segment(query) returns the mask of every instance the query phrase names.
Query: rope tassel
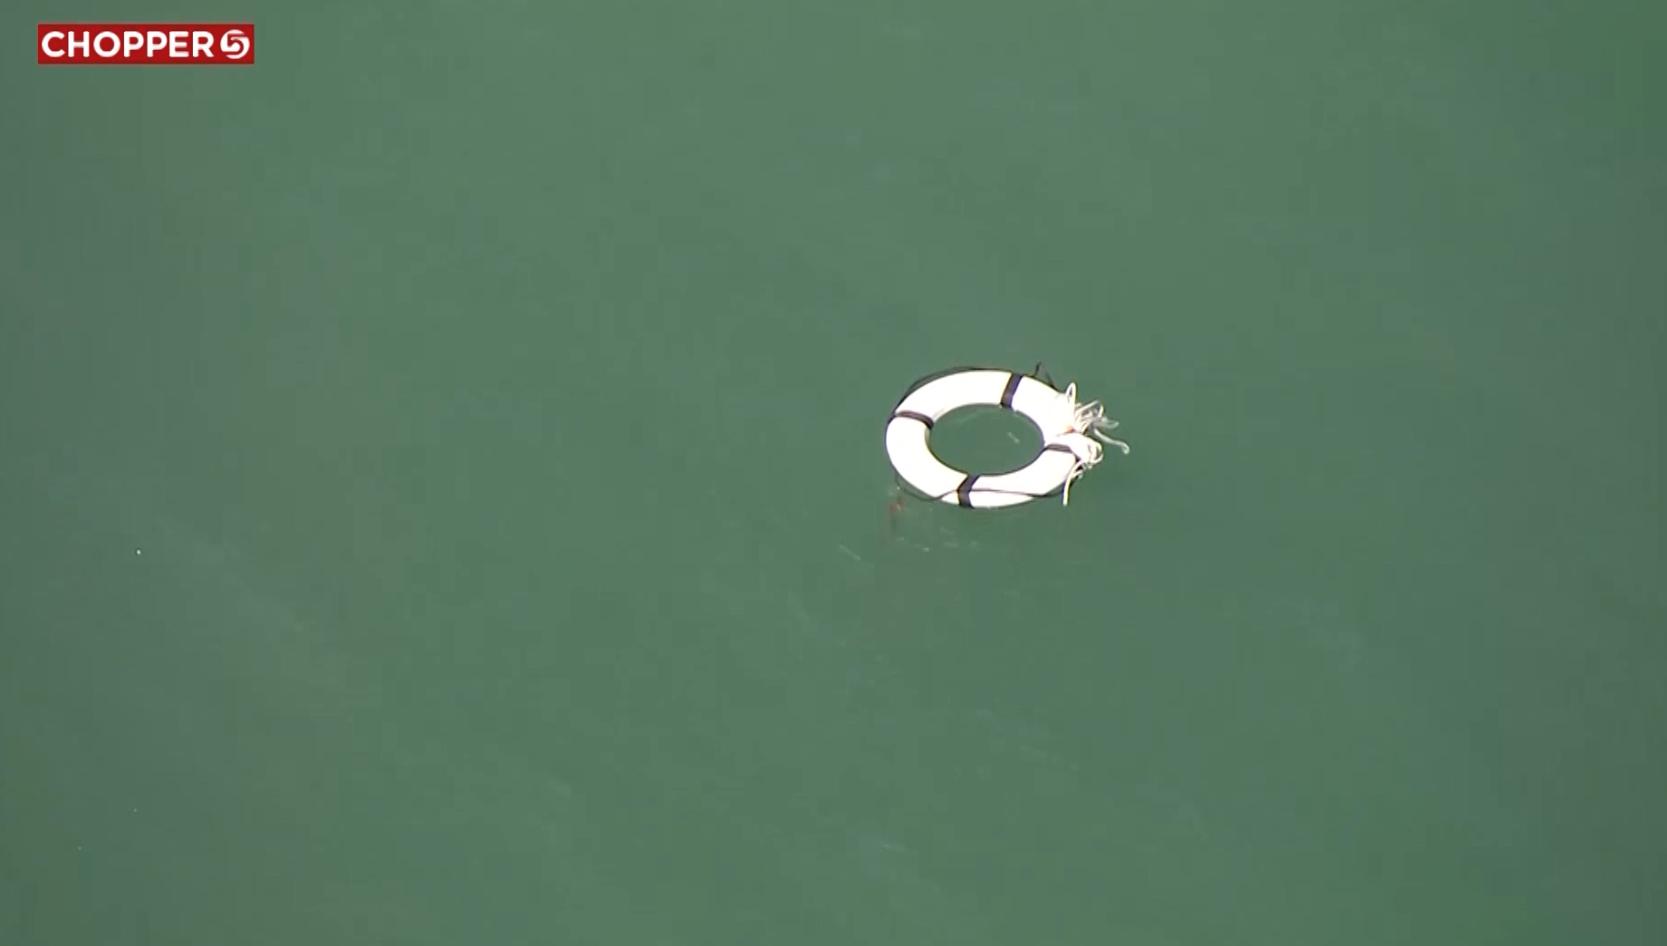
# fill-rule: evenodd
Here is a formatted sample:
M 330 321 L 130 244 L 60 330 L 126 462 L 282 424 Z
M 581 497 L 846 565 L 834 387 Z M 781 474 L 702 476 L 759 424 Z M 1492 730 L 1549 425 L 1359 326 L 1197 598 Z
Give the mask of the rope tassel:
M 1067 476 L 1062 493 L 1062 504 L 1068 506 L 1070 487 L 1072 483 L 1103 460 L 1103 444 L 1117 447 L 1125 455 L 1129 455 L 1130 447 L 1126 442 L 1110 436 L 1110 432 L 1119 426 L 1119 421 L 1106 417 L 1103 403 L 1099 400 L 1082 403 L 1077 402 L 1077 387 L 1073 381 L 1061 396 L 1069 400 L 1073 421 L 1070 433 L 1081 435 L 1077 444 L 1071 447 L 1077 462 Z

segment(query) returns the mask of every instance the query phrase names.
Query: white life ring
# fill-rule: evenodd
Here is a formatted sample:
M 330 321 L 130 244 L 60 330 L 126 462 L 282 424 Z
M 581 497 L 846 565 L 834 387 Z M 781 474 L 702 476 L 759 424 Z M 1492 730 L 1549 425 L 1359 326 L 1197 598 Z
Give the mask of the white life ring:
M 1077 404 L 1074 383 L 1062 392 L 1034 376 L 998 369 L 969 368 L 959 369 L 915 383 L 894 408 L 886 426 L 886 450 L 895 472 L 908 487 L 930 499 L 967 508 L 1003 508 L 1062 493 L 1067 504 L 1070 484 L 1102 459 L 1102 443 L 1114 444 L 1127 454 L 1128 445 L 1103 435 L 1117 424 L 1104 418 L 1100 403 Z M 931 428 L 953 410 L 975 406 L 1007 408 L 1031 421 L 1041 434 L 1042 446 L 1037 456 L 1023 468 L 999 474 L 968 473 L 948 466 L 933 454 L 928 443 Z

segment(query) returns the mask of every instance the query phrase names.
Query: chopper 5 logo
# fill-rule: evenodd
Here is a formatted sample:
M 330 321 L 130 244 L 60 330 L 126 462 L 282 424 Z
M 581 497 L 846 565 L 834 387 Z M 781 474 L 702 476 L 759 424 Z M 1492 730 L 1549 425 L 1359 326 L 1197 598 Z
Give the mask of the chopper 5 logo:
M 148 64 L 201 65 L 248 65 L 254 62 L 254 24 L 41 23 L 37 27 L 37 63 L 44 65 L 135 65 Z

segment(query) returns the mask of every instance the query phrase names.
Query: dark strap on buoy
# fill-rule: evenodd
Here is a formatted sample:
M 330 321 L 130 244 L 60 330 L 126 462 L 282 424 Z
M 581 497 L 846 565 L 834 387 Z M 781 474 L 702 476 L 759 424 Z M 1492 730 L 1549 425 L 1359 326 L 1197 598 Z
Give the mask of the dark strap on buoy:
M 934 426 L 934 422 L 932 418 L 924 414 L 909 410 L 899 410 L 894 412 L 893 417 L 895 418 L 900 417 L 915 420 L 921 423 L 929 430 Z
M 1012 410 L 1014 397 L 1022 380 L 1023 376 L 1017 373 L 1011 373 L 1000 399 L 1000 406 L 1005 409 Z
M 977 474 L 968 474 L 956 491 L 959 506 L 966 508 L 972 508 L 971 495 L 974 482 L 979 478 Z

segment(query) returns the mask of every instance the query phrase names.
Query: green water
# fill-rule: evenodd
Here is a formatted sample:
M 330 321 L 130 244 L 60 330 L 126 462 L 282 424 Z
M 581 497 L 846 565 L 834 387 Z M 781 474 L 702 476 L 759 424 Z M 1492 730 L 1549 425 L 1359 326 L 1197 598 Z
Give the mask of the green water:
M 3 20 L 15 40 L 38 18 L 251 19 L 259 30 L 254 68 L 37 68 L 20 40 L 0 63 L 0 667 L 0 944 L 1149 944 L 1658 943 L 1667 937 L 1667 556 L 1662 467 L 1667 242 L 1660 8 L 1621 3 L 993 2 L 259 3 L 222 11 L 172 1 L 15 11 Z M 914 504 L 890 517 L 883 416 L 910 380 L 950 365 L 1037 362 L 1107 403 L 1133 447 L 1074 486 L 1070 503 L 985 514 Z M 1012 458 L 1000 424 L 964 448 Z

